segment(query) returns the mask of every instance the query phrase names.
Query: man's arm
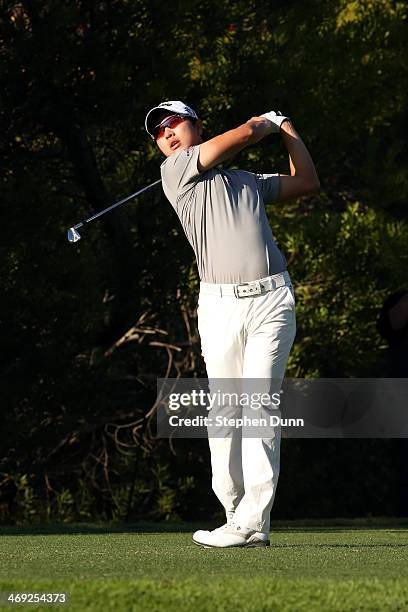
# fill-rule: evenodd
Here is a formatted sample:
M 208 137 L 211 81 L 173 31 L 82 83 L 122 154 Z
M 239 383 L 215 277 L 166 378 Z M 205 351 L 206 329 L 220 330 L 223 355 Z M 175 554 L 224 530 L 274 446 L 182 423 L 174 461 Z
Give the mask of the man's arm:
M 320 185 L 316 170 L 311 157 L 305 145 L 289 120 L 285 120 L 280 126 L 280 132 L 289 154 L 289 159 L 291 175 L 280 175 L 280 188 L 278 201 L 282 201 L 319 191 Z M 235 129 L 228 131 L 201 144 L 198 162 L 198 168 L 200 172 L 207 170 L 232 157 L 247 146 L 257 143 L 266 136 L 279 130 L 269 119 L 261 116 L 252 118 L 247 122 Z
M 234 129 L 228 131 L 205 142 L 200 145 L 200 149 L 198 163 L 198 168 L 200 172 L 205 171 L 230 158 L 246 147 L 259 141 L 267 135 L 272 132 L 273 127 L 270 121 L 262 117 L 253 117 L 249 121 Z
M 283 140 L 288 152 L 291 175 L 280 175 L 280 188 L 277 200 L 283 201 L 295 198 L 304 195 L 320 191 L 320 182 L 312 159 L 305 145 L 289 120 L 287 120 L 282 123 L 280 130 Z

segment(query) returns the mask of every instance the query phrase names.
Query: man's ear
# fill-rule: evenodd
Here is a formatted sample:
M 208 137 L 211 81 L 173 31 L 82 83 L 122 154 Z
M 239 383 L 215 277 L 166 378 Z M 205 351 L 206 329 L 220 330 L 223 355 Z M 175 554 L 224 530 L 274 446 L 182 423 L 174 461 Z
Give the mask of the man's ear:
M 202 137 L 203 131 L 203 124 L 201 120 L 199 119 L 197 120 L 196 121 L 196 125 L 198 132 L 199 136 Z

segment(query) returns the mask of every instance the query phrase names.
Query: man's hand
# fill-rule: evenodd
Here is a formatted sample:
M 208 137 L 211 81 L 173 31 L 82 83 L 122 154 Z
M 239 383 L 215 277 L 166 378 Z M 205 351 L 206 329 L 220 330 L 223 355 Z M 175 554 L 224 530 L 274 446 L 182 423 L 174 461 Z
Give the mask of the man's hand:
M 283 114 L 279 111 L 270 111 L 268 112 L 263 114 L 262 117 L 264 117 L 269 120 L 272 124 L 273 127 L 272 132 L 275 133 L 279 133 L 280 131 L 281 126 L 284 121 L 288 121 L 291 120 L 287 117 L 282 115 Z
M 245 123 L 251 128 L 252 133 L 249 144 L 254 144 L 258 142 L 268 135 L 274 132 L 274 127 L 271 121 L 262 115 L 263 116 L 259 116 L 253 117 Z

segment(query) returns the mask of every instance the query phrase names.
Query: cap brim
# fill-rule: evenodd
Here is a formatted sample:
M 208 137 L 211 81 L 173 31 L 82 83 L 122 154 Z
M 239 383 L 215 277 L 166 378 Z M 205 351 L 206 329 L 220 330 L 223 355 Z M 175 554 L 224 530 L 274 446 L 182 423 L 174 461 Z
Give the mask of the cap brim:
M 169 115 L 178 114 L 174 111 L 170 111 L 162 107 L 158 107 L 151 110 L 146 117 L 145 124 L 145 128 L 151 137 L 153 137 L 153 132 L 152 134 L 153 129 L 159 124 L 158 118 L 162 115 Z

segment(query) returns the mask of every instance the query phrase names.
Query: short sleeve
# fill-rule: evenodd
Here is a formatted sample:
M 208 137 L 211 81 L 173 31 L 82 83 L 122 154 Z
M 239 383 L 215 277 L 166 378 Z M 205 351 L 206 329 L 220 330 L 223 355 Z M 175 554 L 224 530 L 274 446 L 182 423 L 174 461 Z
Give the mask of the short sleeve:
M 257 179 L 258 187 L 263 197 L 264 203 L 269 203 L 277 200 L 279 195 L 280 185 L 280 176 L 277 172 L 277 174 L 256 174 Z
M 161 166 L 161 171 L 163 184 L 163 188 L 166 194 L 175 198 L 190 188 L 196 183 L 200 176 L 198 168 L 198 160 L 200 145 L 196 145 L 178 152 L 172 155 L 165 160 Z

